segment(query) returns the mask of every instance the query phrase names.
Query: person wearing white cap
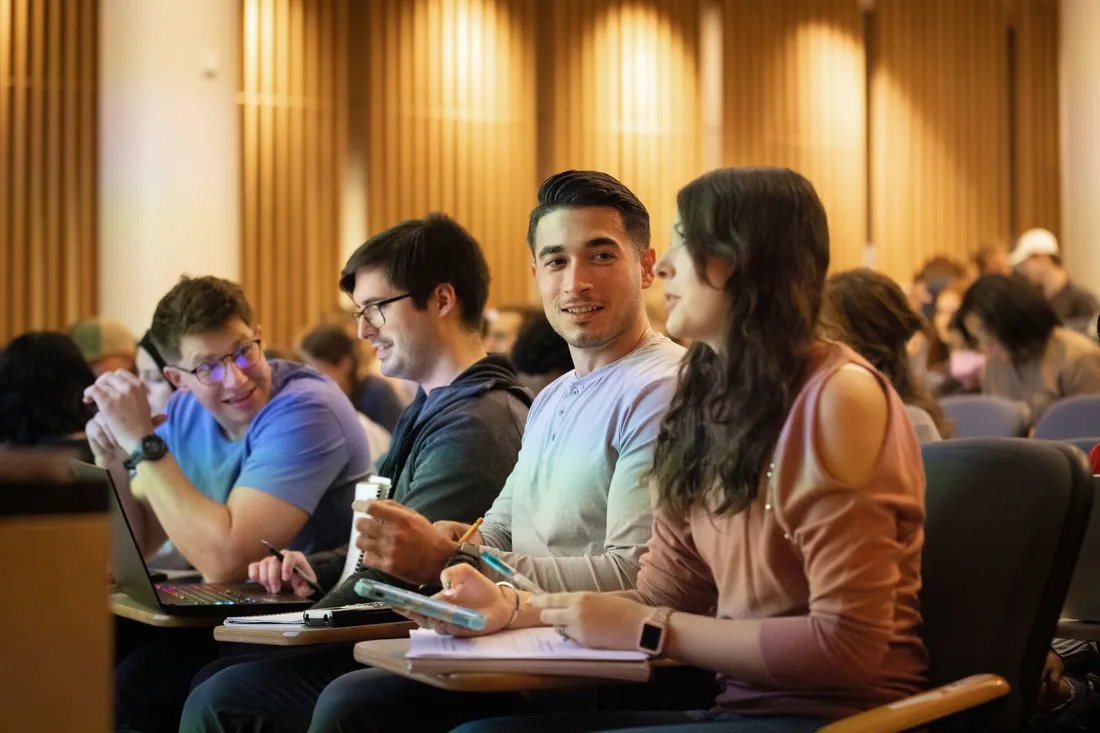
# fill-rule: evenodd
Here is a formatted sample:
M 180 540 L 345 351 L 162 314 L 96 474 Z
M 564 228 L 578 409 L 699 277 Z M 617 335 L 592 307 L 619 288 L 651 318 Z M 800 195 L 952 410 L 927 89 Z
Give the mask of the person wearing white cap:
M 1065 268 L 1061 263 L 1059 243 L 1053 233 L 1043 228 L 1034 228 L 1022 233 L 1010 258 L 1011 265 L 1031 284 L 1041 290 L 1065 326 L 1084 333 L 1100 311 L 1100 302 L 1093 293 L 1071 281 Z

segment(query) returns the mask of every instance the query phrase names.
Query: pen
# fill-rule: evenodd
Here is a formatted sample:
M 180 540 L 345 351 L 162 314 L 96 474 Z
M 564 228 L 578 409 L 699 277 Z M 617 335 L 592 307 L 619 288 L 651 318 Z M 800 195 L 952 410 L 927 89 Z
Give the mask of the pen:
M 303 580 L 317 595 L 322 596 L 325 594 L 323 588 L 317 584 L 314 580 L 310 579 L 299 566 L 295 566 L 293 569 Z M 286 557 L 276 547 L 264 540 L 260 540 L 268 549 L 270 554 L 278 558 L 282 561 Z
M 468 541 L 478 529 L 484 521 L 483 517 L 479 517 L 466 531 L 459 540 L 459 544 L 461 544 Z
M 481 554 L 481 560 L 492 569 L 502 575 L 508 578 L 520 588 L 529 592 L 539 594 L 543 593 L 540 587 L 524 575 L 511 566 L 506 563 L 498 556 L 490 552 L 485 552 Z

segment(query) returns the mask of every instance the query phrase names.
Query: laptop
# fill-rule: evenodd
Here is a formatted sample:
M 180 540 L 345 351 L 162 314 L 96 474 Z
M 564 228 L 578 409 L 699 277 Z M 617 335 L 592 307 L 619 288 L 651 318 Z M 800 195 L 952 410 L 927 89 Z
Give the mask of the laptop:
M 1100 474 L 1093 477 L 1094 487 L 1094 500 L 1089 521 L 1071 582 L 1061 614 L 1063 618 L 1096 623 L 1100 623 Z
M 139 603 L 147 607 L 157 609 L 168 615 L 210 617 L 243 616 L 298 611 L 311 607 L 316 600 L 303 599 L 289 592 L 271 595 L 258 583 L 233 583 L 215 584 L 187 581 L 154 583 L 127 518 L 112 478 L 107 470 L 78 461 L 72 461 L 73 474 L 78 481 L 105 483 L 111 487 L 108 496 L 112 535 L 111 564 L 117 587 Z

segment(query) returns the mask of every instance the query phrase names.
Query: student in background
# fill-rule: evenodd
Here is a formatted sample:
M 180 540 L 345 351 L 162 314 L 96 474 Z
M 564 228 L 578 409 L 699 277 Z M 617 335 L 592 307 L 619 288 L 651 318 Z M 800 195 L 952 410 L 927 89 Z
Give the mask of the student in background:
M 54 332 L 31 332 L 13 339 L 0 355 L 0 447 L 70 447 L 76 450 L 78 458 L 91 463 L 92 457 L 84 432 L 85 425 L 95 413 L 95 408 L 83 403 L 84 390 L 95 382 L 95 376 L 75 343 L 65 334 Z
M 147 331 L 138 344 L 135 363 L 138 377 L 144 385 L 146 389 L 151 414 L 156 415 L 163 414 L 171 396 L 177 389 L 164 374 L 166 364 L 152 340 L 151 332 Z
M 464 733 L 627 730 L 798 733 L 916 692 L 926 685 L 927 656 L 920 636 L 919 585 L 924 513 L 924 477 L 919 446 L 905 418 L 903 403 L 887 381 L 850 348 L 814 336 L 829 257 L 826 215 L 810 183 L 791 170 L 718 169 L 680 190 L 672 246 L 657 268 L 664 280 L 670 332 L 693 341 L 676 396 L 662 424 L 652 472 L 656 493 L 653 533 L 634 592 L 519 594 L 520 611 L 512 627 L 547 625 L 584 646 L 663 653 L 680 662 L 718 672 L 721 691 L 713 710 L 576 712 L 478 721 L 456 729 Z M 503 628 L 514 612 L 513 594 L 467 566 L 445 570 L 446 599 L 480 610 L 488 619 L 487 633 Z M 457 630 L 424 618 L 424 624 L 447 632 Z M 381 730 L 364 717 L 363 731 Z
M 866 268 L 836 274 L 828 279 L 825 286 L 821 318 L 824 334 L 828 337 L 845 343 L 866 359 L 888 379 L 903 401 L 921 443 L 932 442 L 952 436 L 952 427 L 936 400 L 929 395 L 923 384 L 916 379 L 910 366 L 907 344 L 925 325 L 924 319 L 912 310 L 904 293 L 899 286 L 886 276 Z
M 333 324 L 322 324 L 312 329 L 303 337 L 298 349 L 304 363 L 332 379 L 350 399 L 358 411 L 390 433 L 394 430 L 404 407 L 396 393 L 385 378 L 373 375 L 360 376 L 359 349 L 356 343 L 343 327 Z
M 961 264 L 947 257 L 937 256 L 927 261 L 919 272 L 915 275 L 910 295 L 910 301 L 914 310 L 919 312 L 930 322 L 934 314 L 934 304 L 939 291 L 954 281 L 967 277 L 966 268 Z
M 974 265 L 978 276 L 989 274 L 1013 275 L 1013 269 L 1010 259 L 1008 246 L 1002 240 L 991 240 L 980 246 L 973 259 Z
M 1052 403 L 1065 397 L 1100 392 L 1100 348 L 1087 336 L 1063 327 L 1054 309 L 1039 291 L 1018 279 L 1001 275 L 986 275 L 974 282 L 966 292 L 956 318 L 963 332 L 987 356 L 982 392 L 1025 402 L 1030 405 L 1033 421 L 1037 421 Z
M 937 296 L 933 327 L 937 341 L 943 346 L 938 361 L 930 360 L 928 370 L 938 376 L 930 390 L 934 396 L 942 396 L 951 394 L 976 393 L 981 392 L 981 377 L 984 370 L 985 359 L 984 355 L 970 347 L 957 325 L 956 315 L 969 284 L 965 281 L 959 280 L 943 288 Z
M 574 368 L 568 343 L 556 332 L 544 313 L 540 312 L 527 317 L 519 332 L 512 349 L 511 357 L 519 375 L 519 379 L 532 394 L 537 396 L 543 389 L 563 375 Z
M 1090 330 L 1094 319 L 1100 311 L 1100 302 L 1093 293 L 1070 280 L 1068 272 L 1061 262 L 1059 243 L 1053 233 L 1045 229 L 1035 228 L 1022 233 L 1010 258 L 1011 265 L 1016 268 L 1026 281 L 1040 290 L 1061 322 L 1068 328 L 1084 333 Z
M 674 390 L 683 349 L 649 329 L 643 294 L 652 282 L 655 253 L 650 244 L 649 213 L 633 193 L 607 173 L 568 170 L 550 177 L 539 187 L 538 204 L 529 216 L 528 237 L 534 278 L 548 320 L 569 345 L 575 367 L 541 392 L 531 408 L 517 463 L 477 533 L 460 544 L 469 523 L 435 522 L 408 507 L 388 502 L 371 502 L 371 519 L 357 522 L 364 564 L 416 584 L 437 582 L 443 566 L 452 562 L 480 563 L 481 547 L 489 547 L 548 590 L 623 590 L 632 588 L 651 531 L 650 496 L 642 475 L 650 467 L 659 424 Z M 431 712 L 414 720 L 417 730 L 452 715 L 460 722 L 490 703 L 485 697 L 432 695 L 441 692 L 380 670 L 359 668 L 337 678 L 293 673 L 293 660 L 287 660 L 287 684 L 255 683 L 247 669 L 231 668 L 196 687 L 185 707 L 181 731 L 257 731 L 355 730 L 370 725 L 385 732 L 408 727 L 410 709 Z M 403 355 L 384 331 L 372 339 L 387 370 Z
M 80 320 L 71 329 L 69 335 L 79 347 L 86 361 L 96 376 L 118 370 L 135 373 L 136 340 L 132 332 L 122 323 L 113 319 L 99 317 Z

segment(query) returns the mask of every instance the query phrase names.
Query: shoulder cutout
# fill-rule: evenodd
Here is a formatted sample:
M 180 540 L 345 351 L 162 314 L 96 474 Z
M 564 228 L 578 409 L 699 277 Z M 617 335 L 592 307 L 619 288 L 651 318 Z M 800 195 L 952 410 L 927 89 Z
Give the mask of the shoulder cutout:
M 854 486 L 861 485 L 867 478 L 877 461 L 885 437 L 888 414 L 888 402 L 884 388 L 870 371 L 857 365 L 846 365 L 829 377 L 822 388 L 816 415 L 817 449 L 825 470 L 840 482 Z

